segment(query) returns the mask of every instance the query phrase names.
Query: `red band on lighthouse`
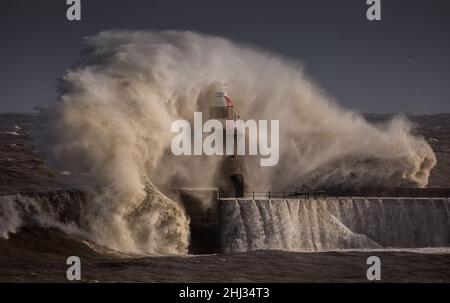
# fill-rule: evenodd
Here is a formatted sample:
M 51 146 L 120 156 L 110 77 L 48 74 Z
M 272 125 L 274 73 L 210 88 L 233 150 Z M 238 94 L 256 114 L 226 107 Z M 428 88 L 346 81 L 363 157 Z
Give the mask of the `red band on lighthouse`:
M 225 99 L 227 103 L 228 108 L 229 107 L 234 107 L 233 101 L 228 96 L 224 96 Z

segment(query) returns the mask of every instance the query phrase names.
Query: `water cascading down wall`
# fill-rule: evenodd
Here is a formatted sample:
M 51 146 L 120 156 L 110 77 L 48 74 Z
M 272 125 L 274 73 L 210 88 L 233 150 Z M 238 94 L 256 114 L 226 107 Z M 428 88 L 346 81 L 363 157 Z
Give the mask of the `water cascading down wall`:
M 322 199 L 222 199 L 219 204 L 220 236 L 222 253 L 232 253 L 263 249 L 277 249 L 293 251 L 318 251 L 340 249 L 441 247 L 450 247 L 450 199 L 446 198 L 324 198 Z

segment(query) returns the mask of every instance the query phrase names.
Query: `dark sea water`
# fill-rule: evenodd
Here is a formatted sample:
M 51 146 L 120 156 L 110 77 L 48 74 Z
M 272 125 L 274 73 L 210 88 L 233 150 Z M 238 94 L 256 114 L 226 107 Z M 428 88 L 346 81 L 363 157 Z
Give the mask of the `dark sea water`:
M 370 202 L 349 207 L 345 206 L 356 202 L 335 202 L 342 208 L 330 206 L 329 213 L 347 225 L 340 231 L 345 234 L 347 226 L 371 239 L 350 237 L 348 243 L 336 240 L 336 235 L 322 232 L 330 221 L 309 222 L 318 230 L 308 229 L 308 233 L 296 234 L 298 247 L 310 247 L 310 252 L 293 251 L 289 233 L 282 239 L 274 238 L 269 241 L 270 231 L 249 226 L 244 234 L 231 225 L 230 249 L 218 254 L 171 256 L 145 256 L 121 253 L 101 246 L 89 240 L 77 231 L 84 223 L 84 204 L 89 202 L 89 196 L 80 189 L 82 183 L 71 175 L 49 169 L 47 164 L 33 142 L 34 133 L 42 127 L 44 122 L 39 115 L 11 114 L 1 114 L 0 119 L 0 204 L 0 282 L 66 282 L 67 257 L 74 255 L 82 259 L 82 281 L 91 282 L 328 282 L 366 281 L 367 257 L 374 255 L 382 259 L 382 280 L 386 282 L 417 282 L 440 281 L 450 282 L 450 236 L 447 200 L 432 201 L 429 209 L 418 203 L 403 215 L 397 210 L 409 203 L 386 202 L 394 211 L 384 211 L 386 218 L 381 220 L 382 203 L 372 208 L 363 206 Z M 424 136 L 437 155 L 438 163 L 430 178 L 430 187 L 450 187 L 450 115 L 412 116 L 412 120 L 416 125 L 415 132 Z M 286 226 L 296 220 L 292 215 L 292 206 L 287 201 L 280 211 L 288 211 L 291 222 L 278 222 L 273 224 L 274 228 Z M 251 204 L 242 204 L 238 209 L 247 210 L 243 225 L 253 221 Z M 368 119 L 375 122 L 386 119 L 385 116 L 370 115 Z M 378 220 L 379 229 L 364 230 Z M 311 244 L 303 235 L 318 239 Z M 230 207 L 230 219 L 236 210 Z M 352 214 L 351 208 L 360 213 Z M 258 207 L 270 207 L 263 203 Z

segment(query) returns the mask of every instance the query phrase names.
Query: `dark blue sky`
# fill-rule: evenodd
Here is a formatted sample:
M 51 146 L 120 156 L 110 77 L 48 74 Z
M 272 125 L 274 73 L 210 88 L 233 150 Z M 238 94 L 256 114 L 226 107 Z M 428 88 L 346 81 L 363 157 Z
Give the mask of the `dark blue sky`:
M 190 30 L 224 36 L 237 41 L 258 46 L 290 58 L 301 60 L 306 66 L 307 73 L 343 106 L 365 112 L 394 112 L 423 113 L 450 112 L 450 0 L 382 0 L 382 22 L 369 22 L 366 18 L 366 0 L 294 0 L 290 1 L 278 0 L 221 0 L 186 0 L 182 1 L 164 0 L 82 0 L 82 22 L 70 22 L 66 20 L 66 0 L 1 0 L 0 5 L 0 112 L 30 112 L 35 104 L 55 102 L 56 78 L 64 73 L 76 59 L 82 48 L 82 37 L 107 29 L 145 29 L 160 30 L 173 29 Z

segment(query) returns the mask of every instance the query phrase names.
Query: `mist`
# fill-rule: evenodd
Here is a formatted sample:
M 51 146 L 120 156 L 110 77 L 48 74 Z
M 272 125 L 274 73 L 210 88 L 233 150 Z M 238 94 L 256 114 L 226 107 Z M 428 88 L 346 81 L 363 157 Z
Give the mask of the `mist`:
M 402 186 L 425 187 L 431 170 L 436 163 L 436 157 L 425 140 L 412 134 L 409 122 L 402 116 L 382 125 L 370 125 L 360 114 L 342 108 L 305 75 L 302 64 L 250 46 L 240 45 L 226 39 L 189 32 L 173 31 L 155 32 L 106 31 L 85 39 L 86 47 L 74 67 L 65 74 L 60 81 L 58 103 L 52 110 L 50 126 L 45 144 L 50 150 L 49 157 L 61 168 L 91 176 L 94 180 L 88 185 L 97 197 L 92 206 L 91 229 L 93 240 L 122 251 L 153 253 L 186 253 L 189 240 L 189 220 L 181 204 L 167 197 L 164 190 L 188 182 L 195 185 L 212 186 L 217 165 L 213 158 L 199 162 L 185 157 L 174 159 L 170 152 L 172 122 L 179 119 L 192 120 L 194 111 L 205 111 L 216 83 L 227 82 L 228 91 L 242 119 L 280 120 L 280 158 L 276 167 L 260 167 L 258 157 L 251 157 L 246 161 L 248 186 L 254 190 L 277 191 L 297 189 L 357 188 L 371 186 L 397 187 Z

